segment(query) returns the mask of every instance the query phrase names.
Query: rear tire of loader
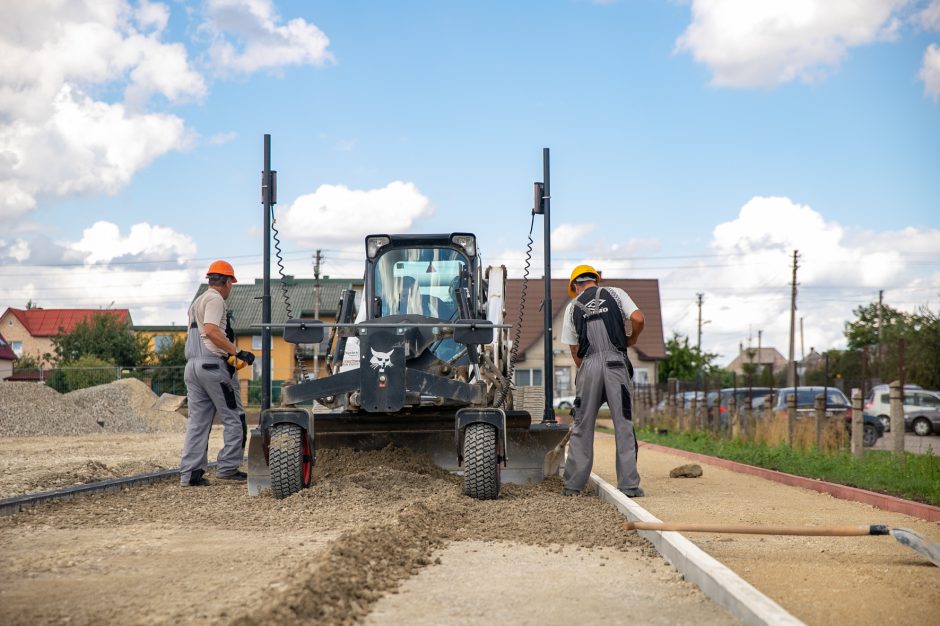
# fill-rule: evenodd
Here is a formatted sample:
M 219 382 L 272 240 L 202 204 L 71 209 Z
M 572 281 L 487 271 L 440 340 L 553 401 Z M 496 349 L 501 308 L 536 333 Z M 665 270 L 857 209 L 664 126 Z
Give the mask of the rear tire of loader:
M 482 500 L 498 498 L 500 483 L 500 471 L 497 450 L 497 431 L 492 425 L 481 423 L 475 423 L 467 426 L 465 433 L 463 459 L 464 457 L 464 488 L 465 494 L 471 497 Z
M 287 497 L 309 485 L 311 473 L 309 452 L 305 434 L 299 425 L 291 423 L 279 423 L 272 426 L 269 448 L 269 463 L 272 493 L 275 498 L 282 499 Z

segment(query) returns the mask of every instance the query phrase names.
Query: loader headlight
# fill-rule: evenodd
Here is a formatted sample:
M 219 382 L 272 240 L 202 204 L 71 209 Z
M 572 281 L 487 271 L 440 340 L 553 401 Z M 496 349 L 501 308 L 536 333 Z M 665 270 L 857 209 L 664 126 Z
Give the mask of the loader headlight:
M 366 238 L 366 246 L 368 259 L 375 258 L 379 250 L 390 243 L 390 237 L 382 235 L 384 236 L 370 236 Z
M 459 234 L 452 236 L 451 241 L 465 250 L 468 256 L 472 257 L 476 256 L 476 248 L 475 235 Z

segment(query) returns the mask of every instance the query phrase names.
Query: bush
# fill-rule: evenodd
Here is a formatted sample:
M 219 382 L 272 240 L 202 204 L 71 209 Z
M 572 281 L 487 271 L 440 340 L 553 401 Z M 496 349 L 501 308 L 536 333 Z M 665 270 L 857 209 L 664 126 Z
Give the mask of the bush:
M 120 378 L 119 369 L 112 363 L 93 356 L 82 356 L 74 361 L 56 368 L 49 377 L 47 384 L 61 393 L 65 393 L 79 389 L 95 386 L 112 382 Z

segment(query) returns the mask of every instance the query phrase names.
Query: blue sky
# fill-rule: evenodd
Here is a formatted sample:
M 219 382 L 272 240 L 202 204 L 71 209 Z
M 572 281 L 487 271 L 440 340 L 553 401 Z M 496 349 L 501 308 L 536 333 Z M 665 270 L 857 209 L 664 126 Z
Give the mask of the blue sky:
M 47 0 L 9 9 L 12 19 L 0 28 L 0 172 L 0 306 L 129 307 L 136 323 L 183 323 L 187 304 L 211 259 L 230 258 L 243 281 L 261 276 L 259 177 L 263 133 L 272 134 L 274 168 L 279 171 L 278 217 L 290 272 L 309 278 L 314 250 L 324 250 L 324 272 L 335 277 L 361 274 L 362 237 L 369 232 L 474 231 L 487 260 L 518 274 L 530 221 L 531 183 L 541 178 L 541 148 L 552 149 L 553 269 L 561 277 L 581 261 L 595 263 L 607 276 L 659 278 L 666 330 L 695 336 L 695 293 L 704 293 L 703 347 L 729 360 L 749 337 L 786 352 L 791 255 L 800 249 L 800 314 L 804 319 L 804 350 L 841 346 L 843 322 L 884 289 L 886 302 L 904 309 L 940 303 L 940 0 L 712 1 L 379 2 L 232 0 L 145 2 Z

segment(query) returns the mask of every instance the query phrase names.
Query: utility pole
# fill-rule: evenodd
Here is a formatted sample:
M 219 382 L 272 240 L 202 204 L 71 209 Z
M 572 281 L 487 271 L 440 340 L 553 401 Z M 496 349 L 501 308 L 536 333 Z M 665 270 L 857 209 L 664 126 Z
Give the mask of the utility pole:
M 697 347 L 699 352 L 701 352 L 702 323 L 702 315 L 703 293 L 697 293 L 698 318 L 697 327 Z
M 321 249 L 317 249 L 315 255 L 314 269 L 315 285 L 315 292 L 314 311 L 315 319 L 319 321 L 319 315 L 321 298 L 320 271 L 320 266 L 322 259 Z M 320 345 L 318 343 L 313 346 L 314 356 L 313 377 L 318 379 L 319 369 L 319 351 Z
M 801 315 L 799 319 L 800 323 L 800 347 L 801 363 L 805 358 L 804 335 L 804 325 L 803 323 L 804 319 Z
M 790 365 L 787 378 L 788 386 L 792 387 L 796 386 L 795 338 L 795 319 L 797 287 L 798 251 L 794 250 L 793 254 L 792 269 L 791 298 L 790 316 L 789 359 Z
M 763 386 L 764 372 L 764 367 L 762 361 L 762 331 L 760 328 L 758 331 L 758 349 L 757 353 L 758 357 L 758 371 L 760 372 L 759 383 Z
M 878 354 L 879 376 L 881 375 L 881 366 L 883 353 L 882 352 L 882 339 L 883 317 L 883 290 L 879 290 L 878 305 L 878 320 L 877 324 L 878 338 Z

